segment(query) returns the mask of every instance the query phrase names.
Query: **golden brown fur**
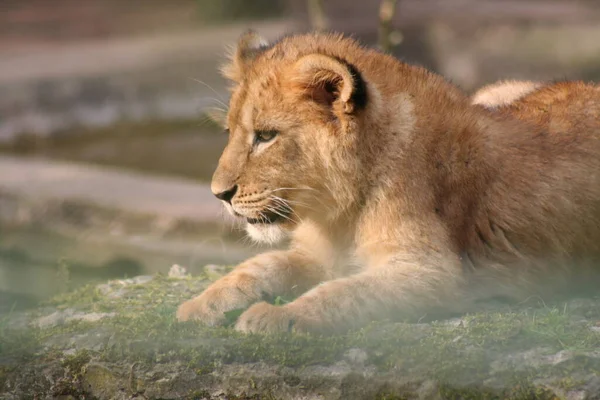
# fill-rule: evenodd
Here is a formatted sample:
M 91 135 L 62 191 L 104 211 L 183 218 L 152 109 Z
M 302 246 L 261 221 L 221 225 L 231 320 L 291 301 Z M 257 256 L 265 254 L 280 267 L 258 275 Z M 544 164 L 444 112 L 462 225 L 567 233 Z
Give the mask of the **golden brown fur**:
M 566 281 L 594 271 L 600 258 L 600 91 L 596 87 L 579 83 L 551 85 L 493 111 L 471 104 L 471 100 L 443 78 L 419 67 L 409 66 L 388 55 L 363 48 L 353 40 L 337 35 L 310 34 L 287 37 L 272 46 L 262 45 L 254 35 L 245 36 L 224 73 L 234 82 L 228 117 L 229 141 L 211 183 L 230 211 L 253 222 L 272 220 L 277 213 L 284 215 L 272 224 L 248 223 L 250 234 L 258 240 L 273 241 L 290 236 L 289 250 L 267 252 L 245 262 L 178 310 L 178 320 L 198 319 L 210 325 L 223 324 L 225 311 L 248 307 L 235 326 L 243 332 L 305 331 L 320 332 L 342 331 L 379 318 L 417 318 L 433 311 L 465 311 L 478 299 L 497 295 L 517 298 L 551 292 L 562 287 Z M 261 301 L 267 296 L 298 294 L 297 300 L 279 307 Z

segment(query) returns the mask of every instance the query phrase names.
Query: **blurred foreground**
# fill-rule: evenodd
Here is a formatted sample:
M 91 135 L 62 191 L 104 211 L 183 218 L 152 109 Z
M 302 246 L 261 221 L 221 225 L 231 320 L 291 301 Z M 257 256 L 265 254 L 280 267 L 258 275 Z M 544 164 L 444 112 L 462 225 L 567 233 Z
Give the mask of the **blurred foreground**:
M 227 270 L 207 269 L 196 277 L 182 276 L 144 276 L 92 286 L 57 297 L 32 313 L 14 313 L 0 321 L 0 391 L 5 399 L 38 398 L 155 399 L 322 399 L 326 400 L 401 399 L 508 399 L 516 400 L 593 399 L 600 393 L 600 378 L 597 373 L 600 364 L 599 299 L 572 299 L 566 303 L 546 304 L 535 299 L 511 309 L 505 306 L 485 312 L 439 322 L 423 321 L 415 324 L 380 322 L 345 335 L 326 337 L 302 335 L 245 335 L 228 328 L 207 328 L 195 323 L 176 323 L 174 311 L 180 302 L 201 291 Z

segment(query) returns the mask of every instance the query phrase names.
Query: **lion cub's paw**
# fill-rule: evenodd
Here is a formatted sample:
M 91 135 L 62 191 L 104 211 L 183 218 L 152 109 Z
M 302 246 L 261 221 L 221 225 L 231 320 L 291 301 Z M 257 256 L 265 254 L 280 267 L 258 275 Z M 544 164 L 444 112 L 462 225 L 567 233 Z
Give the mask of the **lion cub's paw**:
M 248 294 L 253 292 L 243 291 L 230 280 L 225 280 L 224 282 L 218 281 L 209 287 L 200 295 L 181 304 L 177 311 L 176 316 L 179 321 L 197 320 L 209 326 L 223 325 L 226 321 L 226 317 L 225 313 L 229 311 L 246 308 L 259 299 Z
M 322 333 L 327 331 L 322 324 L 308 319 L 302 314 L 286 306 L 277 306 L 264 302 L 260 302 L 252 306 L 239 317 L 235 327 L 236 330 L 247 333 L 276 333 L 281 332 Z
M 241 314 L 235 326 L 236 330 L 247 333 L 257 333 L 262 332 L 266 333 L 287 332 L 292 330 L 296 321 L 296 317 L 284 307 L 272 305 L 266 302 L 260 302 L 252 306 L 247 310 Z
M 190 320 L 198 320 L 209 326 L 213 326 L 218 325 L 224 322 L 224 316 L 222 317 L 217 313 L 207 309 L 204 301 L 199 297 L 189 300 L 181 304 L 178 308 L 176 315 L 178 321 L 182 322 Z

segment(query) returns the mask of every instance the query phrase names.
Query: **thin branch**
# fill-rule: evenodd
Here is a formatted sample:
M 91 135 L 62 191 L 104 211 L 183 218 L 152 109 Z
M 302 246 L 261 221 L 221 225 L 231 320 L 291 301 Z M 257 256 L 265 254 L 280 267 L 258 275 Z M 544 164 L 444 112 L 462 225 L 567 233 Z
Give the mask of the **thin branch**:
M 388 52 L 392 50 L 393 46 L 398 43 L 392 43 L 397 41 L 392 41 L 392 28 L 391 23 L 396 10 L 397 0 L 382 0 L 380 4 L 379 15 L 379 29 L 378 38 L 379 46 L 382 51 Z

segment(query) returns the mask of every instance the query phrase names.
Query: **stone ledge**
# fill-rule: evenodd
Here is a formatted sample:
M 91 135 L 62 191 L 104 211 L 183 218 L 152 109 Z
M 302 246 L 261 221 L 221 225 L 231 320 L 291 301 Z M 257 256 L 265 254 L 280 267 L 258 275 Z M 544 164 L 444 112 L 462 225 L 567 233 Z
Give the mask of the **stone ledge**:
M 188 180 L 144 175 L 116 169 L 34 159 L 0 156 L 0 222 L 3 232 L 0 244 L 0 292 L 44 298 L 65 286 L 64 279 L 70 279 L 68 286 L 79 285 L 83 282 L 119 276 L 165 271 L 172 263 L 181 263 L 194 272 L 207 263 L 236 263 L 253 254 L 254 250 L 236 244 L 240 236 L 224 217 L 218 201 L 214 199 L 207 185 Z M 0 305 L 0 312 L 9 310 L 13 301 Z M 61 277 L 60 268 L 64 268 L 67 278 Z
M 20 225 L 39 223 L 90 229 L 95 227 L 104 230 L 127 233 L 152 232 L 163 234 L 196 228 L 203 225 L 217 226 L 226 224 L 219 202 L 213 198 L 208 185 L 184 179 L 151 176 L 112 168 L 31 158 L 0 156 L 0 168 L 3 172 L 0 182 L 0 220 L 6 223 Z
M 53 398 L 65 396 L 105 399 L 157 398 L 220 399 L 483 399 L 585 399 L 600 395 L 600 379 L 597 374 L 600 363 L 600 335 L 593 329 L 600 318 L 600 298 L 576 299 L 548 306 L 522 305 L 517 309 L 502 308 L 444 321 L 420 323 L 377 323 L 346 335 L 326 337 L 290 334 L 271 336 L 239 334 L 230 328 L 207 328 L 195 323 L 176 323 L 174 315 L 178 303 L 202 291 L 210 281 L 206 272 L 197 277 L 170 278 L 163 276 L 110 282 L 99 287 L 92 286 L 57 297 L 34 312 L 14 314 L 2 320 L 0 327 L 0 391 L 7 400 L 26 397 Z

